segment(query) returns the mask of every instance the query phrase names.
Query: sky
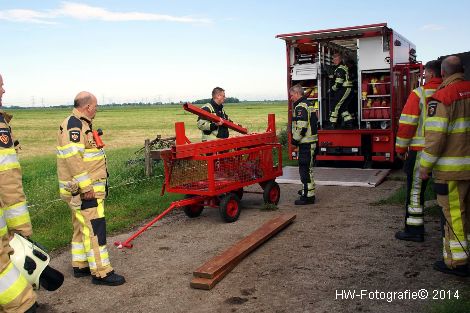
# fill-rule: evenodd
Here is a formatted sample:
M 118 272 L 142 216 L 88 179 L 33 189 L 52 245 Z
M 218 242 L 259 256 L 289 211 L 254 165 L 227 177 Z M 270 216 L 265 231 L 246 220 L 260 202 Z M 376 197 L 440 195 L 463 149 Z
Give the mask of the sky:
M 470 50 L 470 22 L 468 1 L 341 1 L 280 1 L 214 0 L 94 1 L 0 0 L 0 73 L 3 77 L 6 92 L 2 100 L 5 106 L 43 106 L 71 104 L 78 91 L 86 90 L 96 94 L 99 103 L 192 101 L 210 97 L 211 90 L 217 86 L 225 88 L 227 97 L 236 97 L 242 100 L 260 100 L 287 99 L 285 42 L 274 37 L 278 34 L 371 24 L 384 22 L 416 45 L 418 60 L 425 62 L 441 56 Z

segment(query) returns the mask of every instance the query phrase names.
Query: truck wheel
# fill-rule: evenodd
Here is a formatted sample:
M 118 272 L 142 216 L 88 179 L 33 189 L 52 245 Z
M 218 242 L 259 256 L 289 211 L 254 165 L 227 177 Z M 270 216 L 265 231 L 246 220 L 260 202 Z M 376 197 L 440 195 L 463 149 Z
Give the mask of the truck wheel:
M 185 213 L 188 217 L 193 218 L 200 216 L 204 208 L 204 205 L 200 203 L 196 203 L 198 204 L 194 204 L 186 206 L 183 208 Z M 194 197 L 194 195 L 185 195 L 185 199 L 188 199 Z
M 219 207 L 219 212 L 222 218 L 225 222 L 230 223 L 235 221 L 239 218 L 240 212 L 239 199 L 237 195 L 233 193 L 228 193 L 221 199 Z
M 280 188 L 278 184 L 274 181 L 269 181 L 264 188 L 263 197 L 265 203 L 273 204 L 277 205 L 280 199 Z

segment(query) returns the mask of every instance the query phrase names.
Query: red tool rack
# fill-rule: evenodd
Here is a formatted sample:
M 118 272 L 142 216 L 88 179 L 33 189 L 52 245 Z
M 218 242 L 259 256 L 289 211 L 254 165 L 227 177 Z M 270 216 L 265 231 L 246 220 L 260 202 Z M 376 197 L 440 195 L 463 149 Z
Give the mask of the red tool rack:
M 278 204 L 280 197 L 280 186 L 275 182 L 275 178 L 282 175 L 282 148 L 278 141 L 276 134 L 274 114 L 268 114 L 268 126 L 265 133 L 255 133 L 224 139 L 195 143 L 191 143 L 185 134 L 184 122 L 175 123 L 176 140 L 173 148 L 162 151 L 161 155 L 164 161 L 165 180 L 162 190 L 162 196 L 165 191 L 185 195 L 185 199 L 173 202 L 168 208 L 124 242 L 114 242 L 118 248 L 127 247 L 132 247 L 131 241 L 172 210 L 179 207 L 191 218 L 199 216 L 205 207 L 218 208 L 222 219 L 226 222 L 233 222 L 237 220 L 240 214 L 240 207 L 239 203 L 244 193 L 244 187 L 258 183 L 264 191 L 254 193 L 262 193 L 265 203 Z

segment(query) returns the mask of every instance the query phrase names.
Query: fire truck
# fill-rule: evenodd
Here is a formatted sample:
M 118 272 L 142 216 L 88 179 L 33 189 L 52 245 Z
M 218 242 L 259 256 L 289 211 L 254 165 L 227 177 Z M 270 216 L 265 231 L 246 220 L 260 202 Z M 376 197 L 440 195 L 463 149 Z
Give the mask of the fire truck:
M 368 167 L 373 162 L 392 163 L 396 160 L 395 147 L 395 140 L 398 123 L 402 109 L 410 92 L 422 83 L 423 65 L 416 61 L 416 46 L 384 23 L 283 34 L 275 36 L 286 42 L 286 74 L 288 90 L 292 85 L 301 84 L 308 99 L 318 106 L 319 128 L 317 161 L 357 161 Z M 349 69 L 349 74 L 353 84 L 353 95 L 349 102 L 348 110 L 353 117 L 353 129 L 342 129 L 341 125 L 334 130 L 326 130 L 333 102 L 330 90 L 333 83 L 331 78 L 334 70 L 332 59 L 335 53 L 340 53 Z M 289 141 L 289 152 L 291 160 L 298 158 L 296 147 L 290 144 L 291 135 L 292 104 L 289 99 L 288 108 L 289 116 L 287 129 Z

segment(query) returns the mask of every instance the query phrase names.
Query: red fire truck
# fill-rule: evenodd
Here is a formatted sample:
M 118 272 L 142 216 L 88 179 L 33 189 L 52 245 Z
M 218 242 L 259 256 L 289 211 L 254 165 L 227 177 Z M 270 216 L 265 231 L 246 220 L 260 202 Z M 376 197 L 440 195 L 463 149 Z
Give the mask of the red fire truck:
M 399 117 L 410 91 L 421 83 L 423 67 L 421 63 L 416 61 L 416 46 L 384 23 L 367 25 L 284 34 L 275 36 L 286 42 L 287 71 L 287 88 L 298 83 L 302 86 L 309 100 L 318 105 L 319 127 L 317 160 L 358 161 L 368 164 L 372 162 L 394 162 L 396 158 L 394 146 Z M 354 129 L 343 129 L 325 130 L 330 114 L 332 98 L 329 91 L 332 84 L 331 78 L 334 68 L 332 57 L 334 53 L 341 53 L 349 70 L 350 76 L 353 81 L 354 98 L 350 102 L 349 111 L 354 117 Z M 290 144 L 291 131 L 292 103 L 289 102 L 289 114 L 288 135 Z M 298 158 L 295 146 L 289 145 L 289 152 L 292 159 Z

